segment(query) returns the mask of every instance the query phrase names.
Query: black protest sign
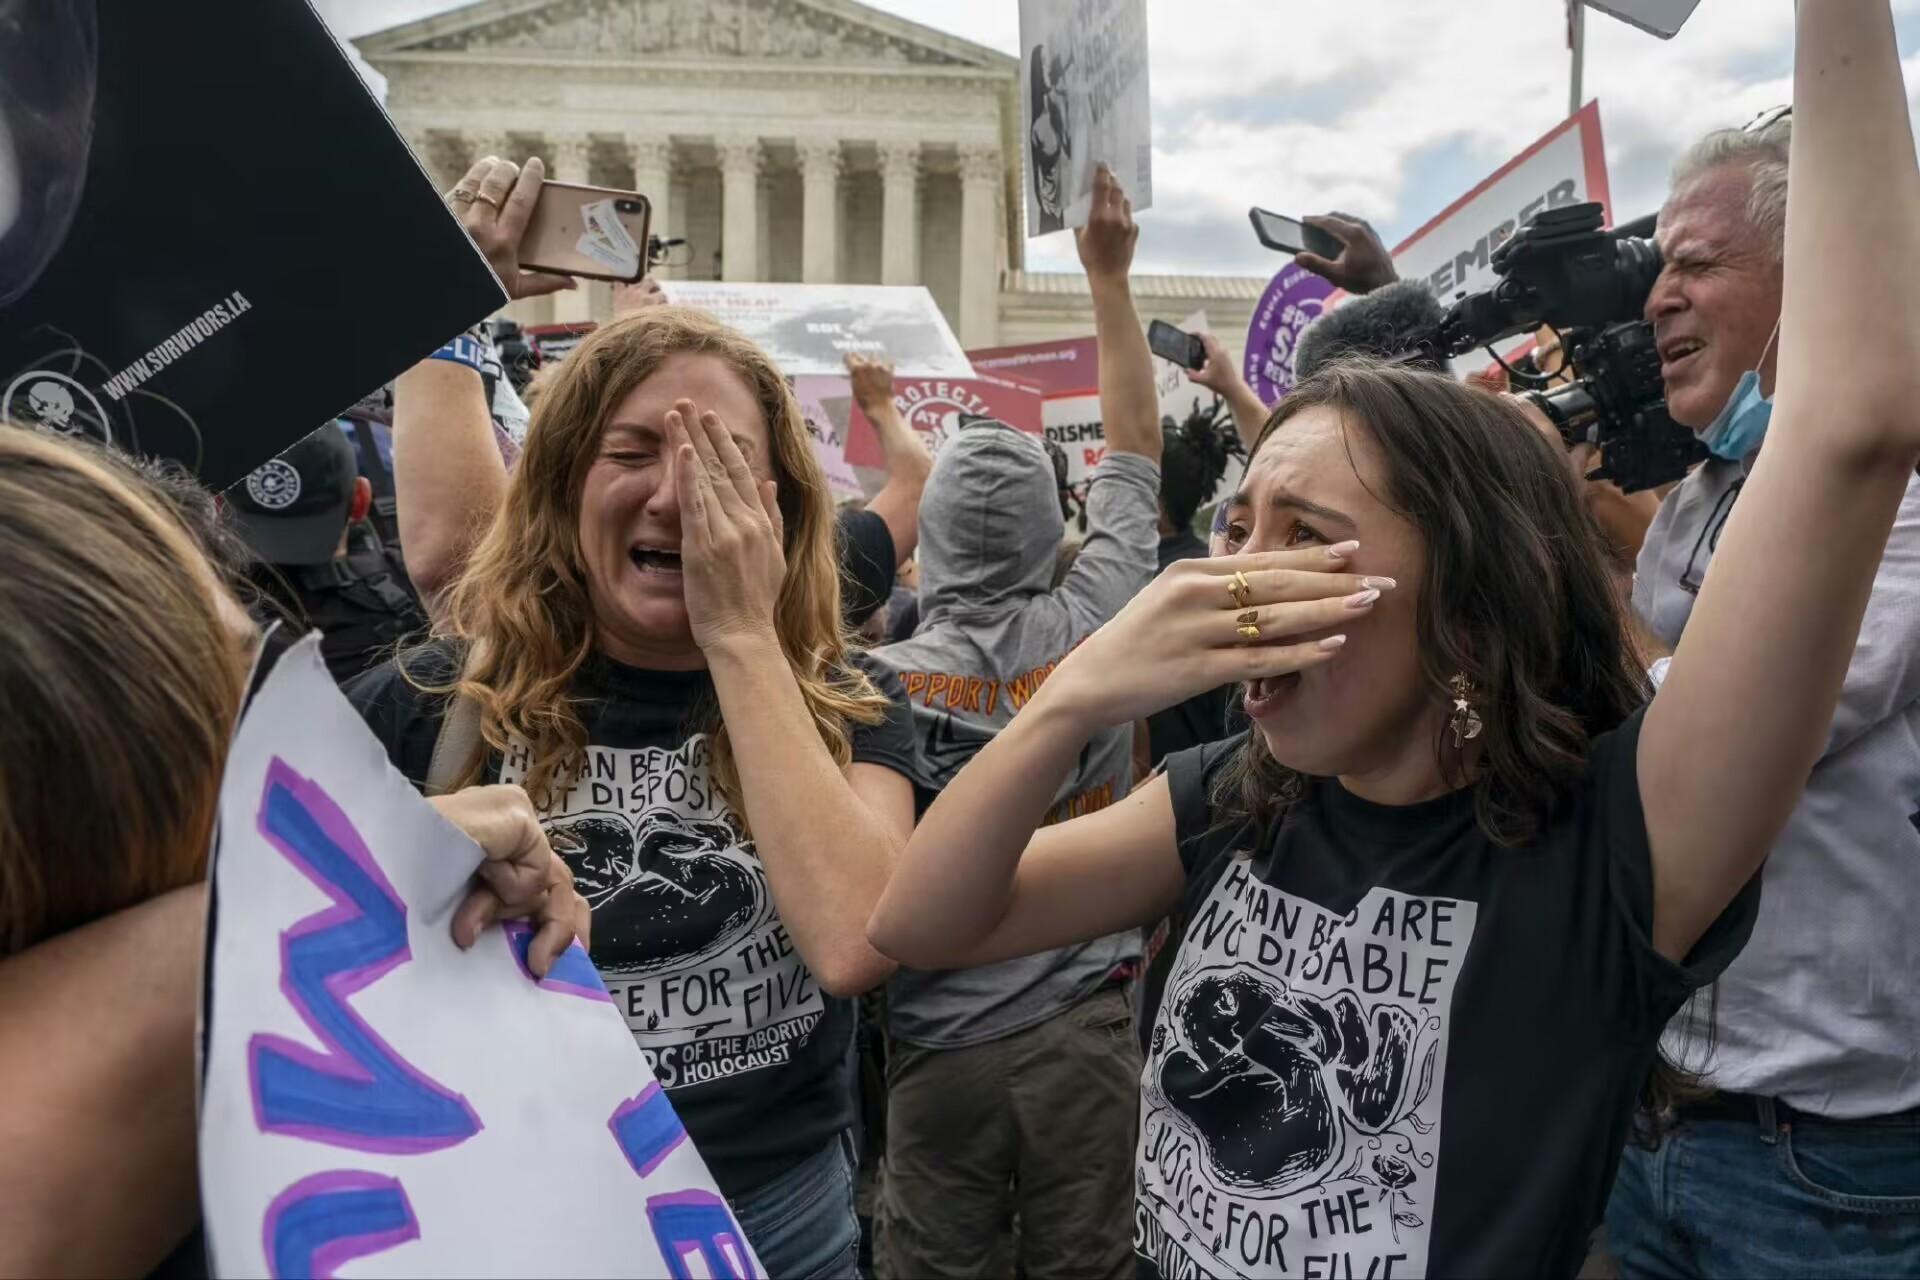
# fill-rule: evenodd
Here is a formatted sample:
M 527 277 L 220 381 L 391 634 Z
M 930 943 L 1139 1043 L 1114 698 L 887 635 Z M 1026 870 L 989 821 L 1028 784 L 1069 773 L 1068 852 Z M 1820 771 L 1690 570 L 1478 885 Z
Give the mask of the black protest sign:
M 231 484 L 504 302 L 499 284 L 306 0 L 0 0 L 0 337 L 0 417 L 185 462 L 215 489 Z

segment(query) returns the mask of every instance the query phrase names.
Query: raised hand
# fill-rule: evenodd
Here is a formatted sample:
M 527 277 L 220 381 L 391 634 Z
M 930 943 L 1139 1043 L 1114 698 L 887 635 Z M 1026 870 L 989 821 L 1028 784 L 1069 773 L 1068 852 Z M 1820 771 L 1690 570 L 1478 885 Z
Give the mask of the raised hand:
M 1340 627 L 1367 616 L 1383 592 L 1396 586 L 1391 578 L 1357 576 L 1342 571 L 1358 544 L 1343 545 L 1176 562 L 1064 661 L 1043 686 L 1050 698 L 1063 699 L 1090 728 L 1104 728 L 1140 719 L 1197 694 L 1233 682 L 1291 674 L 1333 660 L 1346 638 Z M 1243 574 L 1247 589 L 1236 594 L 1231 585 L 1235 574 Z M 1258 628 L 1259 638 L 1242 637 L 1243 625 Z
M 490 155 L 475 162 L 446 198 L 466 231 L 488 261 L 511 298 L 518 300 L 576 288 L 572 277 L 520 270 L 519 248 L 544 179 L 544 163 L 537 157 L 529 159 L 524 167 Z
M 1228 397 L 1244 380 L 1235 363 L 1211 332 L 1200 332 L 1198 336 L 1205 350 L 1206 362 L 1200 369 L 1185 371 L 1188 381 L 1202 386 L 1223 397 Z
M 871 358 L 850 351 L 845 357 L 845 364 L 850 378 L 852 395 L 862 411 L 872 417 L 876 410 L 891 403 L 893 392 L 894 366 L 891 360 Z
M 1295 256 L 1296 264 L 1355 294 L 1366 294 L 1397 279 L 1391 256 L 1371 224 L 1342 212 L 1304 218 L 1305 225 L 1325 231 L 1339 239 L 1345 247 L 1336 259 L 1330 260 L 1313 253 L 1303 252 Z
M 1125 278 L 1131 267 L 1139 230 L 1132 217 L 1130 201 L 1111 170 L 1104 163 L 1096 168 L 1088 225 L 1075 229 L 1076 246 L 1088 278 Z
M 757 480 L 721 418 L 711 411 L 697 411 L 693 401 L 681 400 L 665 419 L 672 453 L 682 521 L 682 561 L 685 598 L 695 641 L 705 651 L 736 641 L 777 643 L 775 613 L 784 576 L 783 525 L 773 480 Z
M 475 873 L 475 886 L 453 916 L 452 932 L 458 946 L 470 947 L 486 927 L 501 919 L 528 918 L 536 924 L 536 934 L 528 953 L 528 966 L 536 976 L 544 977 L 556 959 L 577 938 L 585 948 L 590 942 L 590 908 L 576 890 L 572 873 L 550 846 L 530 799 L 518 785 L 477 786 L 429 800 L 441 814 L 478 844 L 485 858 Z

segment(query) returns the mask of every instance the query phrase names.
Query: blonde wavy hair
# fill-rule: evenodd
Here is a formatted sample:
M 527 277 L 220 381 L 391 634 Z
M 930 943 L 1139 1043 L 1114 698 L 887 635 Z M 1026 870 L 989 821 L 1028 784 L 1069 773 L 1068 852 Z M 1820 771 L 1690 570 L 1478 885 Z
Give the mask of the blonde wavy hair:
M 534 406 L 525 445 L 502 506 L 447 595 L 435 635 L 466 646 L 459 674 L 450 685 L 416 684 L 425 691 L 471 698 L 479 707 L 482 739 L 496 753 L 524 743 L 530 757 L 525 787 L 542 808 L 583 756 L 588 734 L 571 687 L 595 647 L 594 620 L 579 532 L 582 491 L 608 421 L 624 399 L 673 355 L 692 354 L 717 357 L 737 373 L 758 401 L 769 428 L 772 467 L 783 522 L 786 571 L 774 617 L 780 642 L 823 743 L 842 767 L 851 759 L 851 723 L 874 724 L 885 716 L 886 700 L 846 658 L 833 502 L 797 403 L 775 364 L 758 346 L 701 311 L 661 305 L 602 327 L 577 346 L 551 376 Z M 712 706 L 706 712 L 715 782 L 743 823 L 745 811 L 728 730 Z M 482 752 L 465 769 L 461 786 L 478 781 L 486 763 Z

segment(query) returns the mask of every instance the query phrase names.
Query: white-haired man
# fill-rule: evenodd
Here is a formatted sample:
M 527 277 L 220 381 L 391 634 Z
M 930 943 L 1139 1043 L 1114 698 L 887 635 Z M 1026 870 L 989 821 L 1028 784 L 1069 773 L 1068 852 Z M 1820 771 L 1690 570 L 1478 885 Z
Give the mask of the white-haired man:
M 1680 1105 L 1658 1149 L 1626 1151 L 1608 1212 L 1608 1243 L 1626 1276 L 1920 1275 L 1920 911 L 1920 482 L 1911 485 L 1884 553 L 1824 756 L 1765 867 L 1761 910 L 1749 944 L 1717 984 L 1717 997 L 1697 999 L 1670 1027 L 1665 1052 L 1682 1066 L 1703 1070 L 1712 1095 Z M 1673 419 L 1694 429 L 1714 455 L 1667 496 L 1639 555 L 1632 603 L 1657 640 L 1677 646 L 1723 527 L 1765 435 L 1778 350 L 1791 117 L 1783 107 L 1744 128 L 1709 134 L 1681 158 L 1657 231 L 1666 264 L 1648 302 Z M 1859 360 L 1873 360 L 1873 316 L 1860 316 Z

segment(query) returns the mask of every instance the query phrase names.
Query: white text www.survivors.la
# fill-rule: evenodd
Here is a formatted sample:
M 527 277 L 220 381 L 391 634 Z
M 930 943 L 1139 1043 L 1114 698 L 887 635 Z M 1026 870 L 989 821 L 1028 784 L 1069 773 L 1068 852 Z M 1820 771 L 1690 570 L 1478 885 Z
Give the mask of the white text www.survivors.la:
M 253 305 L 236 290 L 181 328 L 106 382 L 102 389 L 111 399 L 118 401 L 250 309 Z

